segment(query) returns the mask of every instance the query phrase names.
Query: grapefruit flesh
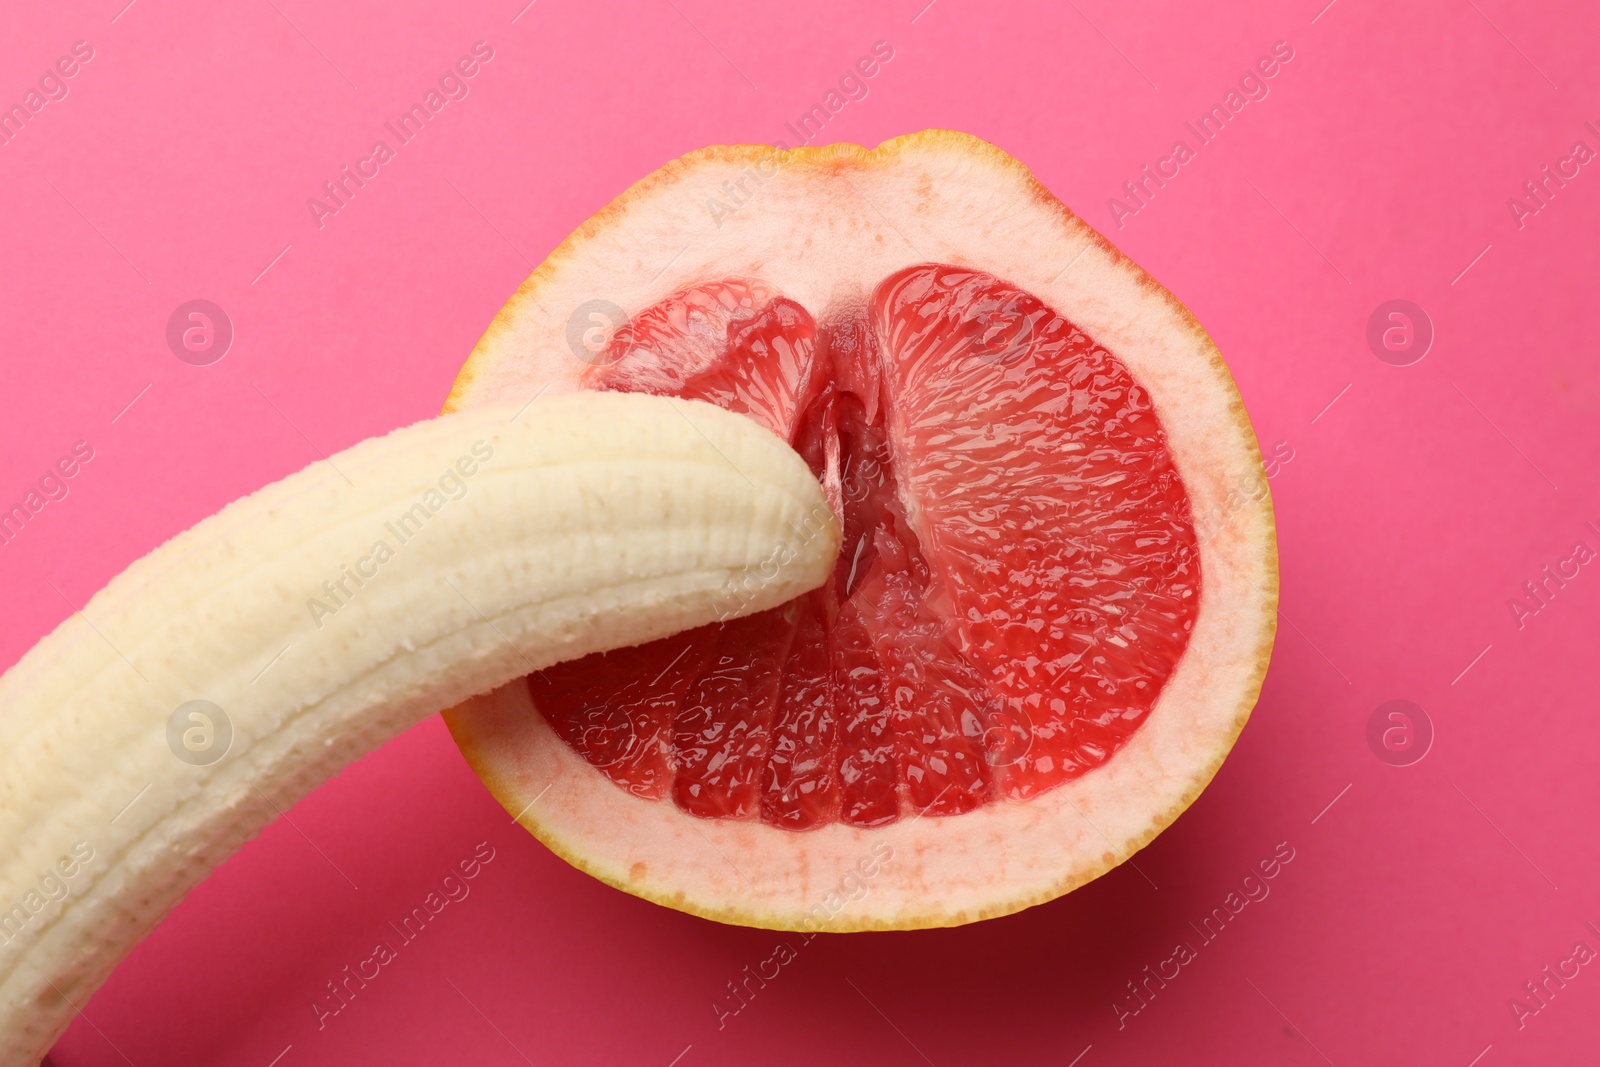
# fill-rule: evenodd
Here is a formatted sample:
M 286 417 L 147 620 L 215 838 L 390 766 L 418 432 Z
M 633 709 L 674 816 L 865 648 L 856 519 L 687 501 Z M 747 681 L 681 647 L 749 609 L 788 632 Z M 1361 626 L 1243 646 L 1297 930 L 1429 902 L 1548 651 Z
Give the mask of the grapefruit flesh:
M 954 925 L 1015 911 L 1060 895 L 1115 867 L 1177 818 L 1217 772 L 1255 703 L 1275 635 L 1277 570 L 1270 496 L 1252 428 L 1217 347 L 1175 298 L 1051 196 L 1014 158 L 968 135 L 929 130 L 876 147 L 713 147 L 672 162 L 626 191 L 559 246 L 498 314 L 458 377 L 446 410 L 575 390 L 639 391 L 704 399 L 761 423 L 809 462 L 845 532 L 836 568 L 824 587 L 773 610 L 548 669 L 445 712 L 464 757 L 515 819 L 573 865 L 640 897 L 721 921 L 774 928 L 837 931 Z M 729 574 L 729 606 L 736 609 L 760 575 Z
M 1190 505 L 1148 396 L 1116 358 L 1034 296 L 981 271 L 929 263 L 904 269 L 877 286 L 865 305 L 840 308 L 821 328 L 807 310 L 755 280 L 721 279 L 670 296 L 624 324 L 582 379 L 586 388 L 664 393 L 702 399 L 755 418 L 801 451 L 826 489 L 846 534 L 830 585 L 778 609 L 655 642 L 557 665 L 529 678 L 533 703 L 568 744 L 619 787 L 704 818 L 748 818 L 799 831 L 834 822 L 872 828 L 911 815 L 957 815 L 1000 799 L 1021 800 L 1088 772 L 1112 757 L 1149 713 L 1186 644 L 1201 597 Z

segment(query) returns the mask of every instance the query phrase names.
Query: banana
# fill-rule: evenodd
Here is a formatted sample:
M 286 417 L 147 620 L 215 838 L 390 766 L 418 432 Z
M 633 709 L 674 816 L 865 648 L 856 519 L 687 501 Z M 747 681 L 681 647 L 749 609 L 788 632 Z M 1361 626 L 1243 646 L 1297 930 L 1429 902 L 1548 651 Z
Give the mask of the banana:
M 35 1065 L 122 956 L 213 868 L 279 813 L 349 762 L 436 711 L 561 660 L 656 639 L 709 621 L 772 607 L 822 583 L 832 567 L 840 532 L 815 479 L 800 458 L 756 423 L 699 402 L 626 394 L 584 393 L 535 401 L 519 412 L 492 408 L 434 419 L 366 441 L 235 502 L 127 568 L 0 679 L 0 1066 Z

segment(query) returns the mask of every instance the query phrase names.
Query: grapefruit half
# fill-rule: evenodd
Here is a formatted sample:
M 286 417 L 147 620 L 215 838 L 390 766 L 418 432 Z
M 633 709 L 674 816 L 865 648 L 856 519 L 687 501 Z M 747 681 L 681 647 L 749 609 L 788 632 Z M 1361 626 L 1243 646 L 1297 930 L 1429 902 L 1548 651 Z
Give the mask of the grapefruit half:
M 760 421 L 809 461 L 846 533 L 834 575 L 823 588 L 760 615 L 731 618 L 759 572 L 728 588 L 729 621 L 652 643 L 559 665 L 446 712 L 446 722 L 469 764 L 519 823 L 572 864 L 627 892 L 717 921 L 773 928 L 836 931 L 954 925 L 1016 911 L 1065 893 L 1116 866 L 1172 823 L 1213 777 L 1255 705 L 1275 634 L 1277 571 L 1272 511 L 1258 445 L 1233 380 L 1215 346 L 1184 305 L 1050 195 L 1016 159 L 970 135 L 926 130 L 876 147 L 715 147 L 692 153 L 644 178 L 583 225 L 537 268 L 495 319 L 458 376 L 446 410 L 582 389 L 646 391 L 703 399 Z

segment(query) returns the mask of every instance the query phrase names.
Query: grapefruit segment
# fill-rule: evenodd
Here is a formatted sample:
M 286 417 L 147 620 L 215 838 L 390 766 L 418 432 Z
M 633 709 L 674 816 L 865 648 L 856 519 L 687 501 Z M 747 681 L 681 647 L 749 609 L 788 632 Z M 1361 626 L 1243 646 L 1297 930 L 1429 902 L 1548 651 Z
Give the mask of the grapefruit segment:
M 835 686 L 827 641 L 816 597 L 799 599 L 792 607 L 797 615 L 790 650 L 769 733 L 769 749 L 760 790 L 762 822 L 796 831 L 808 829 L 836 820 L 840 807 Z
M 1199 573 L 1189 503 L 1148 396 L 1114 356 L 1033 296 L 982 272 L 921 265 L 902 272 L 881 286 L 873 301 L 874 322 L 889 359 L 886 406 L 908 508 L 943 587 L 963 651 L 980 664 L 996 698 L 1031 723 L 1032 744 L 1007 773 L 1007 795 L 1024 798 L 1105 762 L 1145 718 L 1184 648 L 1199 604 Z
M 945 925 L 1015 910 L 1062 893 L 1112 867 L 1170 823 L 1212 777 L 1249 713 L 1265 669 L 1275 623 L 1276 552 L 1260 454 L 1224 363 L 1183 306 L 1046 193 L 1015 160 L 971 137 L 934 130 L 869 149 L 709 148 L 646 178 L 579 231 L 536 271 L 491 327 L 456 383 L 452 408 L 549 389 L 641 391 L 699 398 L 751 417 L 790 443 L 813 469 L 844 532 L 832 579 L 822 588 L 769 612 L 551 669 L 446 714 L 466 759 L 524 825 L 576 865 L 647 898 L 727 921 L 790 928 L 847 929 Z M 592 364 L 562 353 L 568 314 L 600 296 L 633 310 Z M 696 221 L 684 202 L 751 167 L 771 180 L 721 226 Z M 869 897 L 844 909 L 814 907 L 863 853 L 891 853 Z
M 775 299 L 770 289 L 758 281 L 730 279 L 701 285 L 669 297 L 622 326 L 585 380 L 586 388 L 674 395 L 703 400 L 754 419 L 781 437 L 793 440 L 796 420 L 822 382 L 815 346 L 816 325 L 806 310 L 791 300 Z

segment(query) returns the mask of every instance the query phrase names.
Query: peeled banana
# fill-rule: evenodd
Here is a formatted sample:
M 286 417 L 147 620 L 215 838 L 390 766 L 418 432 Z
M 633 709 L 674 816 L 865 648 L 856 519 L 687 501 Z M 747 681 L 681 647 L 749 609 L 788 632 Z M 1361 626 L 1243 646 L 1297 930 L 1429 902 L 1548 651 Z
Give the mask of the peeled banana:
M 837 551 L 839 530 L 809 469 L 785 444 L 753 422 L 702 403 L 632 394 L 583 393 L 532 402 L 520 411 L 490 408 L 434 419 L 364 442 L 229 505 L 133 564 L 0 677 L 0 1067 L 35 1065 L 122 956 L 213 868 L 278 814 L 350 761 L 441 708 L 561 660 L 652 640 L 718 619 L 772 607 L 822 583 Z

